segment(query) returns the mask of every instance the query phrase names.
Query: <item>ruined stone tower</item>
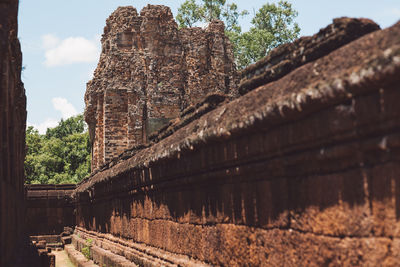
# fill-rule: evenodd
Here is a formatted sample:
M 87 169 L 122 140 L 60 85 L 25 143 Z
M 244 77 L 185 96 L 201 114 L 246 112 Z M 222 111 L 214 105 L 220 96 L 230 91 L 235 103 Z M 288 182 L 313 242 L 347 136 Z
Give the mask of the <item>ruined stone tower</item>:
M 98 168 L 108 160 L 118 155 L 129 147 L 147 142 L 148 135 L 166 124 L 171 118 L 176 118 L 183 109 L 203 99 L 207 94 L 218 92 L 233 96 L 237 93 L 232 49 L 228 39 L 224 33 L 224 24 L 219 21 L 212 22 L 206 29 L 197 28 L 183 29 L 178 28 L 169 7 L 148 5 L 138 14 L 134 7 L 119 7 L 107 20 L 102 39 L 102 53 L 93 80 L 88 82 L 85 97 L 86 108 L 85 117 L 88 124 L 93 147 L 92 170 Z

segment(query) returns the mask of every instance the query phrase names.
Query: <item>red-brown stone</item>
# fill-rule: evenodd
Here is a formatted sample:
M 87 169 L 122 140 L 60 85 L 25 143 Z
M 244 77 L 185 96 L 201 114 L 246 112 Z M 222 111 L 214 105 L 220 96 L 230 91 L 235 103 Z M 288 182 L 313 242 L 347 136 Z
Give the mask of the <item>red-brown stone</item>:
M 202 100 L 207 94 L 219 92 L 232 96 L 237 95 L 232 49 L 228 39 L 224 33 L 224 24 L 219 21 L 212 22 L 206 29 L 197 28 L 179 29 L 169 7 L 148 5 L 138 14 L 134 7 L 120 7 L 108 18 L 102 39 L 102 53 L 93 79 L 87 84 L 85 118 L 88 123 L 93 146 L 92 169 L 97 169 L 109 160 L 117 156 L 125 150 L 134 146 L 147 143 L 149 135 L 177 117 L 183 109 Z
M 298 67 L 315 60 L 326 55 L 342 46 L 355 40 L 364 35 L 380 29 L 379 25 L 368 19 L 356 19 L 344 17 L 342 18 L 334 19 L 333 23 L 322 29 L 318 33 L 313 36 L 309 36 L 300 38 L 291 43 L 284 44 L 271 51 L 267 56 L 246 68 L 240 72 L 241 81 L 239 87 L 239 93 L 244 94 L 260 86 L 279 79 Z
M 400 108 L 398 104 L 400 77 L 400 23 L 390 28 L 373 32 L 295 69 L 276 81 L 269 81 L 241 97 L 219 106 L 150 146 L 139 148 L 128 157 L 121 157 L 79 185 L 74 192 L 77 208 L 77 229 L 72 241 L 77 247 L 82 241 L 78 237 L 93 239 L 96 246 L 134 261 L 144 261 L 151 257 L 176 264 L 180 261 L 187 260 L 186 264 L 237 266 L 394 266 L 399 260 L 399 207 L 397 178 L 400 174 L 396 163 L 400 157 Z
M 0 266 L 7 266 L 10 262 L 12 256 L 15 252 L 17 243 L 20 239 L 23 231 L 24 221 L 24 169 L 25 145 L 26 105 L 25 91 L 21 79 L 22 58 L 18 36 L 17 18 L 18 10 L 18 0 L 7 0 L 0 3 Z
M 75 224 L 74 206 L 72 200 L 71 195 L 76 186 L 75 184 L 53 185 L 27 185 L 25 186 L 27 194 L 26 195 L 26 231 L 29 236 L 44 235 L 60 235 L 66 226 L 74 226 Z

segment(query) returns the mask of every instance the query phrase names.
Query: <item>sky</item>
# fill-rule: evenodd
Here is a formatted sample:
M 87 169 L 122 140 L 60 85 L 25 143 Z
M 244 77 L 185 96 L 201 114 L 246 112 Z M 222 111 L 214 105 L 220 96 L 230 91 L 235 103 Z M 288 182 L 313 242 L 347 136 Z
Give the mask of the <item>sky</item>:
M 38 129 L 41 133 L 45 133 L 47 127 L 55 127 L 58 121 L 83 112 L 84 108 L 84 95 L 86 88 L 86 84 L 92 77 L 98 61 L 101 49 L 100 39 L 105 25 L 106 18 L 119 6 L 133 6 L 140 10 L 148 4 L 162 4 L 170 7 L 175 16 L 178 8 L 185 1 L 129 0 L 20 0 L 19 13 L 19 35 L 23 56 L 23 63 L 24 69 L 22 76 L 26 91 L 28 116 L 27 123 Z M 296 21 L 300 27 L 302 36 L 311 35 L 331 23 L 333 18 L 345 16 L 352 17 L 364 17 L 372 19 L 383 28 L 390 26 L 400 20 L 400 0 L 291 0 L 292 6 L 299 12 Z M 251 14 L 241 20 L 241 28 L 245 31 L 250 28 L 252 15 L 264 4 L 268 2 L 272 3 L 278 1 L 258 0 L 235 0 L 240 10 L 246 9 Z

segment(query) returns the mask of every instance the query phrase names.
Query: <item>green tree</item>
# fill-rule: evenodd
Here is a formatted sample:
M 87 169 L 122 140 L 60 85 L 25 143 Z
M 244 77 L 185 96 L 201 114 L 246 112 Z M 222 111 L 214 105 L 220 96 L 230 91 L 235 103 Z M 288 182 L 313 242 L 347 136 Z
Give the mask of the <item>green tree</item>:
M 202 20 L 203 16 L 202 10 L 199 5 L 195 4 L 195 0 L 187 0 L 182 4 L 178 10 L 178 13 L 176 18 L 178 22 L 180 27 L 192 27 L 197 23 Z
M 211 22 L 212 20 L 221 19 L 221 16 L 222 10 L 226 2 L 225 0 L 203 0 L 203 13 L 207 22 Z
M 232 32 L 237 33 L 241 33 L 241 28 L 239 24 L 239 19 L 249 14 L 247 10 L 239 11 L 237 5 L 234 3 L 231 4 L 227 4 L 224 8 L 222 12 L 222 17 L 224 21 L 225 25 L 226 31 L 230 33 Z
M 252 20 L 253 27 L 251 27 L 249 31 L 242 34 L 239 43 L 240 51 L 236 56 L 238 66 L 242 68 L 264 57 L 274 48 L 282 44 L 294 41 L 299 36 L 300 30 L 299 26 L 294 20 L 298 13 L 294 10 L 289 2 L 285 1 L 281 1 L 276 4 L 265 4 L 256 12 L 255 16 Z
M 209 22 L 216 19 L 224 20 L 226 33 L 233 45 L 235 61 L 239 69 L 243 68 L 265 56 L 272 49 L 281 44 L 293 41 L 299 36 L 300 29 L 298 25 L 294 20 L 298 14 L 288 1 L 280 1 L 276 4 L 265 3 L 255 14 L 252 20 L 252 26 L 248 32 L 242 33 L 239 21 L 239 19 L 249 14 L 246 10 L 240 11 L 235 3 L 227 4 L 225 0 L 202 0 L 202 4 L 198 4 L 193 0 L 186 0 L 178 10 L 177 21 L 181 27 L 191 27 L 202 22 Z
M 48 128 L 46 132 L 46 138 L 50 138 L 53 137 L 58 138 L 62 138 L 75 133 L 82 133 L 85 131 L 86 123 L 84 122 L 83 115 L 82 114 L 72 117 L 71 117 L 66 120 L 61 119 L 61 120 L 57 126 L 53 128 Z
M 42 142 L 43 136 L 39 134 L 38 130 L 35 129 L 31 126 L 29 126 L 26 131 L 26 140 L 27 148 L 26 152 L 25 165 L 26 181 L 27 183 L 31 183 L 33 179 L 35 176 L 38 180 L 40 171 L 38 170 L 40 166 L 38 164 L 38 157 L 40 156 L 42 148 Z
M 65 183 L 76 183 L 80 181 L 90 173 L 90 146 L 89 137 L 82 114 L 65 120 L 61 120 L 56 127 L 48 129 L 45 135 L 41 135 L 37 130 L 32 127 L 28 127 L 26 134 L 26 139 L 27 153 L 25 163 L 26 183 L 58 184 Z
M 207 23 L 217 19 L 225 22 L 227 32 L 228 31 L 240 32 L 241 30 L 239 23 L 239 18 L 244 16 L 248 14 L 246 10 L 239 12 L 237 5 L 233 3 L 231 4 L 226 4 L 226 0 L 202 0 L 202 4 L 197 4 L 195 0 L 186 0 L 180 7 L 176 18 L 178 22 L 180 27 L 192 27 L 199 23 Z

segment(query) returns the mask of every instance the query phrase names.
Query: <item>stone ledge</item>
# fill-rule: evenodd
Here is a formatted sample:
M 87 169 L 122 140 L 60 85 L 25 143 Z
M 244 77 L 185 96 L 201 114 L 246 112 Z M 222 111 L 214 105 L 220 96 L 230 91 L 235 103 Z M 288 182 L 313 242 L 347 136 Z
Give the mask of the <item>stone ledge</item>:
M 260 229 L 234 225 L 226 225 L 206 226 L 205 228 L 211 233 L 215 231 L 224 231 L 225 233 L 220 240 L 214 242 L 223 242 L 230 248 L 227 250 L 222 250 L 218 248 L 208 249 L 215 261 L 214 266 L 222 265 L 226 262 L 231 262 L 225 265 L 228 266 L 329 266 L 395 266 L 400 257 L 400 238 L 378 237 L 352 237 L 348 236 L 338 237 L 334 237 L 304 232 L 289 228 L 287 229 Z M 166 264 L 161 264 L 152 262 L 151 264 L 138 264 L 138 266 L 171 266 Z M 117 244 L 121 250 L 130 250 L 128 246 Z M 250 249 L 244 249 L 239 245 L 249 243 Z M 180 266 L 194 266 L 187 263 L 174 263 Z M 240 258 L 240 262 L 233 261 L 234 256 Z M 119 239 L 110 235 L 110 238 Z M 187 238 L 193 238 L 189 234 Z
M 169 252 L 161 249 L 125 240 L 108 235 L 86 230 L 77 226 L 74 236 L 73 234 L 73 245 L 79 250 L 86 245 L 86 240 L 89 239 L 93 240 L 92 251 L 91 255 L 96 263 L 100 263 L 100 265 L 105 262 L 111 261 L 115 262 L 119 261 L 132 263 L 133 262 L 139 266 L 151 267 L 152 266 L 182 266 L 203 267 L 210 266 L 203 262 L 189 258 L 187 256 Z
M 111 169 L 113 170 L 107 178 L 116 176 L 131 169 L 143 166 L 149 166 L 162 159 L 174 158 L 186 151 L 194 150 L 196 146 L 218 140 L 224 140 L 234 135 L 243 134 L 256 130 L 261 125 L 266 128 L 272 128 L 284 123 L 296 120 L 311 113 L 336 104 L 342 102 L 350 101 L 357 96 L 368 93 L 372 87 L 382 87 L 390 83 L 395 83 L 398 79 L 397 74 L 400 70 L 400 48 L 397 39 L 400 34 L 400 23 L 390 28 L 369 34 L 331 53 L 326 57 L 318 59 L 314 63 L 304 65 L 277 81 L 260 87 L 246 95 L 219 107 L 179 130 L 172 135 L 149 148 L 143 149 L 134 156 L 124 161 L 123 168 L 120 161 L 110 168 L 95 174 L 80 183 L 74 193 L 85 191 L 94 181 Z M 117 164 L 121 168 L 115 168 Z
M 60 240 L 60 236 L 58 235 L 40 235 L 36 236 L 30 236 L 30 240 L 33 241 L 38 242 L 45 239 L 46 243 L 57 243 L 61 242 Z
M 80 267 L 99 267 L 98 265 L 94 264 L 92 260 L 87 260 L 83 254 L 76 250 L 75 249 L 73 245 L 66 245 L 65 247 L 65 251 L 66 251 L 71 261 L 75 266 Z
M 322 57 L 339 48 L 353 41 L 366 34 L 379 30 L 379 26 L 372 21 L 367 19 L 343 18 L 333 19 L 333 23 L 322 29 L 316 35 L 304 37 L 298 39 L 292 43 L 281 45 L 271 51 L 267 56 L 255 63 L 249 66 L 240 72 L 241 79 L 239 87 L 239 91 L 242 95 L 260 86 L 276 80 L 282 77 L 297 68 L 307 63 Z
M 76 184 L 25 184 L 25 188 L 28 190 L 73 190 L 76 188 Z

